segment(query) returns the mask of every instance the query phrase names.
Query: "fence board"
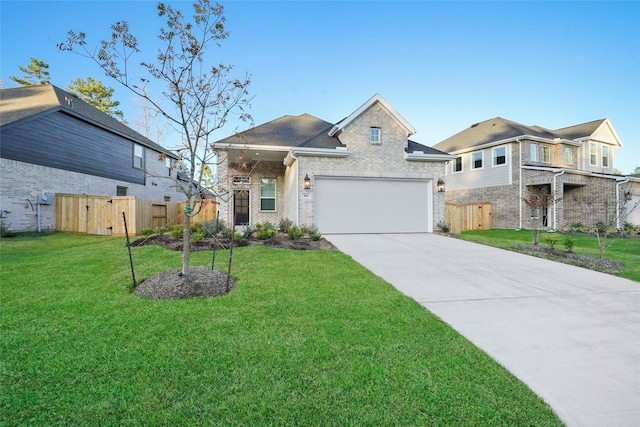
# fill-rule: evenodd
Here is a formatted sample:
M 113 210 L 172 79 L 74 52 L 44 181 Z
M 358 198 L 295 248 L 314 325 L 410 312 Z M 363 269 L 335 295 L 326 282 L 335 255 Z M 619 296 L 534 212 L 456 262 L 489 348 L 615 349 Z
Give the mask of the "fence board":
M 491 229 L 492 223 L 492 203 L 487 203 L 459 204 L 446 203 L 446 223 L 449 225 L 451 233 L 458 234 L 466 230 L 486 230 Z
M 127 219 L 127 227 L 130 235 L 138 235 L 143 228 L 170 227 L 183 221 L 184 202 L 151 201 L 129 196 L 114 197 L 65 194 L 57 193 L 56 198 L 56 230 L 60 231 L 104 235 L 125 235 L 122 213 L 124 212 Z M 199 213 L 192 218 L 192 222 L 215 220 L 216 214 L 216 202 L 210 200 L 205 202 Z

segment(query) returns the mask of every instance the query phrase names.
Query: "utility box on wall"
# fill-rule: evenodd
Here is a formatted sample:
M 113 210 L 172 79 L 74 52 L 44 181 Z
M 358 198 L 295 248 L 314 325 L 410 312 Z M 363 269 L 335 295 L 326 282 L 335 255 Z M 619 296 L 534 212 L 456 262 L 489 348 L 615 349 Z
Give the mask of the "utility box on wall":
M 53 203 L 54 196 L 53 193 L 42 193 L 44 194 L 40 194 L 36 195 L 36 204 L 43 205 L 49 205 Z

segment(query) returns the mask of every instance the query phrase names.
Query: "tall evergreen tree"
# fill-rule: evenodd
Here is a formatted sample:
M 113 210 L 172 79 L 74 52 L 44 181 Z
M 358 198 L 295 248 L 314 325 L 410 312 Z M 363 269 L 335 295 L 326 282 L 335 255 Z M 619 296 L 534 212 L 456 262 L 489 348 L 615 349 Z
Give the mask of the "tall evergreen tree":
M 11 80 L 22 86 L 31 86 L 49 84 L 50 82 L 50 76 L 48 71 L 49 65 L 42 60 L 38 60 L 32 57 L 28 66 L 19 66 L 18 69 L 25 74 L 21 77 L 13 76 L 8 76 Z
M 122 111 L 115 108 L 121 103 L 111 99 L 114 92 L 114 88 L 106 86 L 99 80 L 95 80 L 87 76 L 86 80 L 79 78 L 73 81 L 68 85 L 67 90 L 82 100 L 117 119 L 124 120 L 124 115 Z

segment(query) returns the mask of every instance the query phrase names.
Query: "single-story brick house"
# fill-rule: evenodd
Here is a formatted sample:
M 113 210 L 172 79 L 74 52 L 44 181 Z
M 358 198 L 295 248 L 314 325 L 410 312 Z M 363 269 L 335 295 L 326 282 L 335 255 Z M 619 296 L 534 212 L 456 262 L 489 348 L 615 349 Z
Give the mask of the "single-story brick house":
M 636 176 L 625 176 L 614 173 L 615 150 L 623 146 L 610 121 L 603 119 L 555 130 L 525 125 L 498 117 L 473 125 L 433 146 L 456 157 L 446 169 L 446 203 L 462 204 L 492 202 L 492 228 L 528 228 L 534 225 L 549 229 L 563 230 L 578 222 L 589 227 L 600 220 L 620 228 L 627 221 L 640 224 L 640 179 Z M 557 201 L 545 209 L 528 208 L 525 200 L 530 192 L 543 190 Z
M 268 221 L 277 226 L 281 219 L 288 219 L 299 225 L 315 225 L 323 233 L 355 233 L 430 232 L 445 216 L 444 194 L 438 186 L 445 173 L 445 164 L 455 157 L 407 139 L 417 131 L 380 95 L 376 94 L 344 119 L 336 123 L 328 122 L 308 114 L 284 116 L 216 142 L 212 144 L 219 157 L 219 209 L 221 217 L 229 224 L 250 225 Z

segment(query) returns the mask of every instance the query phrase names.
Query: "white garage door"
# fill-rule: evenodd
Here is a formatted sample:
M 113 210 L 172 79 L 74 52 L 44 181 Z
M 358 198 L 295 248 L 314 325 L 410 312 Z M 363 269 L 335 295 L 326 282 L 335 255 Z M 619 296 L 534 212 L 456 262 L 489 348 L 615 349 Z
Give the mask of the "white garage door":
M 316 177 L 314 181 L 315 215 L 316 225 L 321 233 L 389 233 L 428 232 L 432 231 L 432 184 L 430 180 L 382 179 L 374 178 Z

